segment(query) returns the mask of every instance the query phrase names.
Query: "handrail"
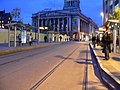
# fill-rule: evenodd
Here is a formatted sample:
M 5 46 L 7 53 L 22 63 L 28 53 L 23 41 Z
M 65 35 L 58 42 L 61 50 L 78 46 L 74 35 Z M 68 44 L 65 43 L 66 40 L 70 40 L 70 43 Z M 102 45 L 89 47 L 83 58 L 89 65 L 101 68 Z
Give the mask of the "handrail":
M 94 51 L 91 44 L 89 44 L 91 56 L 93 62 L 93 66 L 95 71 L 95 74 L 99 79 L 108 89 L 113 90 L 120 90 L 120 84 L 113 78 L 112 78 L 110 74 L 106 72 L 106 71 L 102 66 L 99 61 L 99 56 L 98 58 L 95 52 L 95 49 Z

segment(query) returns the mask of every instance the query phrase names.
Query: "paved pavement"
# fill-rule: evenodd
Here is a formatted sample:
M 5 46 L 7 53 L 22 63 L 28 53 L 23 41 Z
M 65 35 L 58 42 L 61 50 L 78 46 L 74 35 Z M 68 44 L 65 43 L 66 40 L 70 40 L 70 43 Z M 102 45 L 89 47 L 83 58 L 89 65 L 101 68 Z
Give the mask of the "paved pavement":
M 105 60 L 104 53 L 102 53 L 102 47 L 100 46 L 96 46 L 96 48 L 92 48 L 94 47 L 91 48 L 95 51 L 95 56 L 96 56 L 100 66 L 104 73 L 105 72 L 107 76 L 108 74 L 109 79 L 108 82 L 113 84 L 114 88 L 115 87 L 117 88 L 114 90 L 118 89 L 116 90 L 120 90 L 120 54 L 116 53 L 112 53 L 114 52 L 110 53 L 110 59 L 109 60 Z M 115 85 L 112 83 L 115 82 Z M 109 81 L 110 79 L 111 81 L 112 82 Z
M 79 52 L 80 52 L 78 48 L 75 53 L 69 57 L 70 59 L 69 61 L 69 59 L 64 62 L 60 67 L 59 66 L 55 72 L 54 70 L 54 73 L 44 82 L 39 86 L 38 87 L 36 90 L 107 90 L 107 88 L 100 82 L 96 76 L 95 77 L 94 70 L 92 64 L 92 62 L 89 51 L 88 54 L 88 58 L 86 58 L 87 61 L 87 59 L 90 61 L 85 63 L 87 64 L 85 65 L 89 65 L 87 67 L 87 77 L 86 81 L 85 78 L 82 78 L 83 80 L 83 82 L 80 82 L 81 77 L 82 74 L 80 69 L 82 68 L 81 65 L 80 65 L 77 63 L 74 62 L 80 62 L 78 56 L 80 57 L 79 54 L 80 56 Z M 86 86 L 84 86 L 84 83 L 86 83 Z M 87 54 L 87 51 L 86 52 Z M 81 60 L 82 62 L 82 59 Z M 77 60 L 79 61 L 76 61 Z
M 68 62 L 67 61 L 59 67 L 57 71 L 53 73 L 53 75 L 47 80 L 43 83 L 43 85 L 36 90 L 80 90 L 77 88 L 78 86 L 75 88 L 77 89 L 67 89 L 67 87 L 63 89 L 50 89 L 50 87 L 52 87 L 56 85 L 59 85 L 55 87 L 58 88 L 58 86 L 62 85 L 66 86 L 65 85 L 69 86 L 70 85 L 69 80 L 71 80 L 72 77 L 77 77 L 76 75 L 72 76 L 70 74 L 70 76 L 67 80 L 68 82 L 61 84 L 61 80 L 65 80 L 66 76 L 65 75 L 74 73 L 79 72 L 79 69 L 73 70 L 73 67 L 68 68 L 68 63 L 71 66 L 75 66 L 73 65 L 74 63 L 74 59 L 72 62 L 72 60 Z M 99 60 L 100 65 L 101 65 L 108 74 L 119 83 L 120 83 L 120 64 L 119 66 L 120 62 L 120 55 L 118 54 L 111 53 L 110 56 L 111 57 L 110 60 L 104 60 L 104 55 L 101 50 L 101 47 L 97 46 L 99 47 L 97 47 L 93 49 L 96 53 L 96 56 Z M 26 45 L 21 47 L 17 46 L 19 47 L 8 47 L 5 45 L 0 44 L 0 55 L 4 55 L 17 52 L 31 49 L 36 48 L 44 47 L 46 46 L 55 45 L 59 43 L 34 43 L 34 45 L 32 46 L 26 46 Z M 107 90 L 104 85 L 101 84 L 100 80 L 95 76 L 94 71 L 92 64 L 88 65 L 88 72 L 94 72 L 91 74 L 88 73 L 89 76 L 88 81 L 88 87 L 89 89 L 87 90 Z M 39 89 L 39 88 L 43 88 L 42 86 L 44 86 L 47 88 L 49 87 L 49 89 Z M 74 84 L 77 82 L 77 79 L 76 79 L 71 82 Z M 68 71 L 63 75 L 62 71 L 64 71 L 62 70 Z M 62 77 L 62 79 L 58 78 L 61 77 Z M 89 56 L 90 58 L 90 53 Z M 52 82 L 53 84 L 50 83 Z
M 61 44 L 59 43 L 40 43 L 34 42 L 32 46 L 29 46 L 28 44 L 20 46 L 17 45 L 17 47 L 13 47 L 13 45 L 10 47 L 8 47 L 8 44 L 0 44 L 0 56 L 14 53 L 19 52 L 20 52 L 33 49 L 41 48 L 53 45 Z

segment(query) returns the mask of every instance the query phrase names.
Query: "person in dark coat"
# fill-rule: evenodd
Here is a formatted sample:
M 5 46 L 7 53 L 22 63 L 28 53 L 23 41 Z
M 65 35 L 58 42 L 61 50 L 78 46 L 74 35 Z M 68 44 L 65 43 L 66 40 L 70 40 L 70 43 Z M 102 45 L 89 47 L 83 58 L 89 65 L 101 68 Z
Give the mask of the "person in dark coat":
M 92 43 L 95 49 L 96 43 L 96 36 L 93 36 L 92 39 Z
M 21 38 L 21 34 L 18 35 L 18 41 L 19 39 L 18 43 L 19 41 L 19 46 L 23 45 L 22 44 L 21 42 L 22 42 Z
M 44 36 L 44 41 L 47 42 L 47 36 Z
M 110 46 L 111 42 L 111 38 L 112 38 L 110 34 L 107 32 L 106 31 L 102 38 L 103 47 L 103 51 L 101 52 L 105 53 L 105 60 L 109 60 L 110 56 L 109 57 L 109 53 L 111 53 L 111 44 Z
M 101 45 L 100 44 L 100 37 L 98 33 L 96 41 L 97 42 L 97 46 Z
M 58 37 L 60 38 L 60 43 L 62 40 L 62 36 Z

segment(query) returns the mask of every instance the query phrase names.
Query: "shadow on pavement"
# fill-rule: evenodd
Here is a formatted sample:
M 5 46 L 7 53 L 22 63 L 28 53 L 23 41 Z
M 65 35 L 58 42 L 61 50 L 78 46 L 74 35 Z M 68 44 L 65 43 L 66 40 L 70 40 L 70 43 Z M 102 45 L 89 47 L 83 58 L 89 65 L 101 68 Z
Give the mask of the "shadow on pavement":
M 84 61 L 88 60 L 86 61 L 91 61 L 91 59 L 81 58 L 79 59 L 75 59 L 78 60 L 86 60 Z
M 112 57 L 113 60 L 120 61 L 120 58 L 116 57 Z
M 8 47 L 8 44 L 0 44 L 0 47 Z
M 96 56 L 100 58 L 100 59 L 104 59 L 106 57 L 102 56 L 98 56 L 100 55 Z
M 84 44 L 82 45 L 88 46 L 90 44 Z
M 61 59 L 68 59 L 72 60 L 74 58 L 70 58 L 59 55 L 56 55 L 58 56 L 54 56 Z
M 84 51 L 80 51 L 80 53 L 87 53 L 85 52 L 90 53 L 90 51 L 86 50 L 82 50 Z

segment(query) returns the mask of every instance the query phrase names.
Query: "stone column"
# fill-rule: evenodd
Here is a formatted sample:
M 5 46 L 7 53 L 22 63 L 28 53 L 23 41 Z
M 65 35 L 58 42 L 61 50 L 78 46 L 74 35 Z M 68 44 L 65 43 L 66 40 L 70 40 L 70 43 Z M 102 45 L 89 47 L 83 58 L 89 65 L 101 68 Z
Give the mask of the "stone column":
M 119 33 L 118 37 L 119 41 L 119 55 L 120 53 L 120 27 L 119 28 Z M 119 25 L 120 26 L 120 23 Z
M 72 31 L 71 27 L 72 23 L 71 19 L 72 20 L 71 16 L 70 18 L 69 16 L 69 31 Z
M 64 32 L 64 25 L 65 27 L 64 19 L 63 17 L 62 20 L 62 29 Z
M 78 41 L 80 41 L 80 20 L 78 16 L 78 22 L 77 20 L 78 24 Z
M 58 33 L 60 29 L 60 19 L 58 17 Z
M 113 52 L 116 53 L 116 43 L 117 37 L 116 39 L 117 33 L 117 28 L 116 25 L 113 31 L 113 48 L 114 46 Z
M 53 29 L 55 32 L 55 17 L 53 20 Z
M 10 47 L 10 25 L 8 28 L 8 47 Z
M 43 23 L 44 23 L 43 19 L 41 19 L 41 27 L 43 27 Z
M 40 40 L 40 35 L 39 37 L 40 32 L 39 25 L 40 21 L 39 23 L 40 17 L 38 14 L 38 25 L 37 23 L 38 27 L 38 43 Z
M 49 23 L 50 27 L 50 31 L 51 30 L 52 24 L 51 26 L 52 22 L 50 17 L 50 25 Z
M 14 26 L 14 47 L 16 47 L 16 26 Z
M 67 16 L 67 35 L 69 31 L 68 32 L 69 28 L 69 18 Z

